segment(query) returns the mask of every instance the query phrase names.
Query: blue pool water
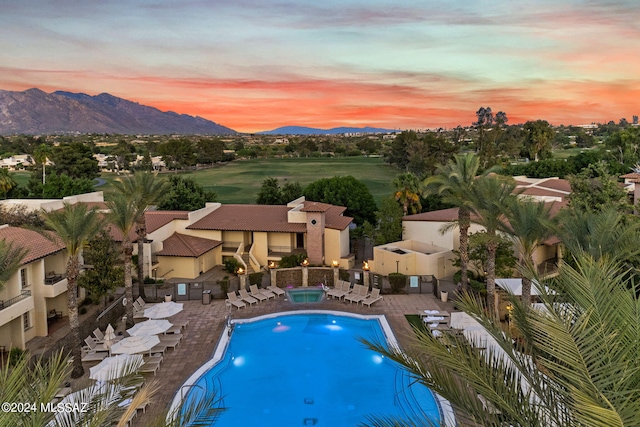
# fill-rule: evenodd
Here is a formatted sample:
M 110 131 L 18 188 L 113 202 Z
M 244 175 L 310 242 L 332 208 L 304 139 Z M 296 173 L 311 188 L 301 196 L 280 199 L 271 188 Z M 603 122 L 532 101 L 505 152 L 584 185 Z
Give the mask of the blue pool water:
M 316 303 L 321 301 L 324 295 L 324 291 L 321 289 L 291 289 L 287 291 L 287 293 L 290 301 L 294 303 Z
M 220 399 L 219 406 L 225 409 L 215 423 L 216 427 L 256 426 L 271 427 L 315 425 L 331 427 L 354 426 L 366 420 L 366 415 L 416 415 L 440 422 L 441 417 L 438 403 L 429 389 L 413 381 L 406 372 L 393 362 L 365 348 L 358 338 L 387 342 L 378 319 L 365 320 L 326 312 L 310 314 L 286 314 L 253 322 L 236 324 L 221 360 L 205 372 L 188 387 L 187 399 L 197 399 L 199 393 L 215 390 Z

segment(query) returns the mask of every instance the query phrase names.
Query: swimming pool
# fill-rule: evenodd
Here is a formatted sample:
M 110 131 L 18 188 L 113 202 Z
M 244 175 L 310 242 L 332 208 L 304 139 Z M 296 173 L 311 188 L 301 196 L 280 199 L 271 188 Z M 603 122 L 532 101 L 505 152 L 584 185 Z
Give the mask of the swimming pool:
M 287 294 L 290 301 L 294 303 L 316 303 L 322 301 L 324 294 L 324 290 L 311 288 L 312 289 L 293 289 L 287 290 Z
M 360 337 L 393 342 L 394 338 L 384 316 L 359 316 L 346 313 L 322 311 L 305 311 L 263 316 L 254 320 L 237 322 L 229 340 L 225 331 L 212 360 L 199 369 L 184 385 L 175 397 L 172 407 L 177 407 L 183 399 L 196 399 L 204 392 L 216 392 L 220 399 L 219 406 L 224 409 L 214 426 L 283 426 L 308 425 L 337 427 L 358 425 L 371 415 L 421 415 L 440 423 L 442 407 L 447 413 L 451 409 L 425 387 L 413 381 L 406 372 L 393 362 L 365 348 L 359 341 Z

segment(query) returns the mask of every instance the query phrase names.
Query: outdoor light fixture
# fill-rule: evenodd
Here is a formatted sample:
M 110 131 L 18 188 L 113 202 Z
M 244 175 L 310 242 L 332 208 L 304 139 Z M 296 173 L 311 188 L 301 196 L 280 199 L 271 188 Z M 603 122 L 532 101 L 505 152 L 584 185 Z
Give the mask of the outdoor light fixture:
M 244 272 L 243 268 L 240 267 L 239 269 L 238 267 L 237 274 L 241 275 L 245 273 Z
M 367 261 L 364 261 L 363 264 L 363 270 L 368 271 L 369 269 L 369 265 Z
M 309 263 L 308 259 L 306 259 L 302 262 L 302 266 L 306 267 L 310 264 Z
M 269 268 L 274 269 L 272 268 L 276 268 L 276 266 L 275 262 L 271 261 L 269 264 Z
M 335 269 L 336 268 L 339 266 L 339 262 L 335 260 L 332 261 L 332 265 Z

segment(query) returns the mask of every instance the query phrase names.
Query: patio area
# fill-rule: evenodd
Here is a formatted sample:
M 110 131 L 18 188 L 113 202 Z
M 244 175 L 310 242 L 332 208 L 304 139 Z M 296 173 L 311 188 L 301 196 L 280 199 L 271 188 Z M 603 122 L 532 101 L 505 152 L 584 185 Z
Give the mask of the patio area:
M 170 320 L 189 320 L 189 326 L 184 332 L 184 337 L 180 345 L 174 350 L 166 353 L 160 369 L 156 376 L 150 375 L 147 379 L 160 381 L 161 387 L 154 397 L 154 401 L 147 409 L 145 414 L 140 413 L 133 421 L 133 426 L 144 426 L 149 424 L 166 410 L 175 394 L 186 379 L 198 368 L 211 357 L 224 327 L 226 317 L 231 312 L 233 318 L 247 318 L 277 312 L 315 309 L 342 311 L 363 314 L 384 314 L 392 327 L 395 335 L 401 345 L 408 342 L 407 337 L 413 333 L 410 325 L 405 318 L 405 314 L 417 314 L 426 309 L 453 311 L 452 302 L 443 303 L 431 294 L 411 295 L 385 295 L 384 299 L 373 304 L 371 308 L 333 299 L 326 299 L 319 303 L 301 304 L 294 304 L 281 297 L 238 310 L 234 308 L 230 311 L 223 300 L 213 300 L 208 306 L 198 301 L 184 301 L 184 310 Z

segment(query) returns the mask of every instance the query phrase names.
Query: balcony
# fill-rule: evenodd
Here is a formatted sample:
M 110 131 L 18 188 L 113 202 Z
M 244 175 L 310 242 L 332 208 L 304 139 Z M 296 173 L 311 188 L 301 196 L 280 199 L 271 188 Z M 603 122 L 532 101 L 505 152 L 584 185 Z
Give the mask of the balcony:
M 8 300 L 0 301 L 0 325 L 6 324 L 12 320 L 21 316 L 34 308 L 34 302 L 31 296 L 31 291 L 22 291 L 21 294 Z
M 67 288 L 67 280 L 65 276 L 61 274 L 50 274 L 45 277 L 44 283 L 45 285 L 42 294 L 45 298 L 53 298 L 58 296 L 66 292 Z

